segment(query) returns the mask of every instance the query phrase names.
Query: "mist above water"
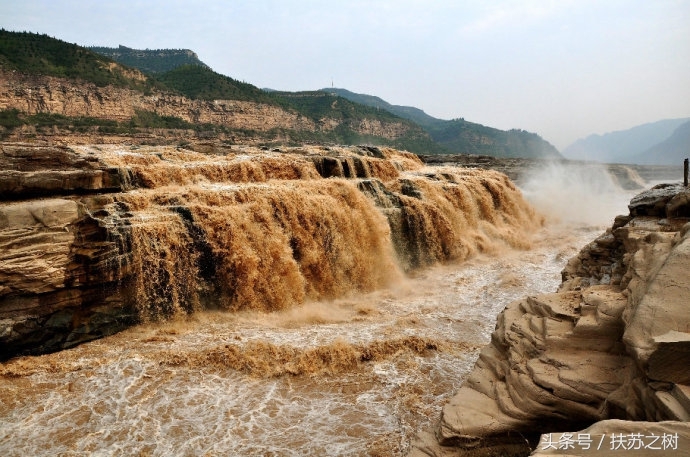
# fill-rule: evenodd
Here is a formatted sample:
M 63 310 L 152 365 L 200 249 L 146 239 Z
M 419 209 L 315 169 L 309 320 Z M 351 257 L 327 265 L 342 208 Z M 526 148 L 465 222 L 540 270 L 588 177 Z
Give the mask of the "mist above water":
M 521 188 L 526 199 L 551 222 L 584 226 L 606 227 L 611 224 L 615 215 L 628 213 L 627 206 L 633 192 L 622 189 L 615 177 L 611 175 L 606 165 L 590 163 L 586 164 L 550 162 L 528 172 L 522 181 Z

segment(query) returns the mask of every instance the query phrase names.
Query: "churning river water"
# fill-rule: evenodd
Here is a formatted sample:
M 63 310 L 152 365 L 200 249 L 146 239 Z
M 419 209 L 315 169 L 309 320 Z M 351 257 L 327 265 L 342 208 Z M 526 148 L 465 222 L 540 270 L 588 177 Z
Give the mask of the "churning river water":
M 0 456 L 52 455 L 71 456 L 263 456 L 346 455 L 404 456 L 414 435 L 437 421 L 442 405 L 454 394 L 470 371 L 481 347 L 488 342 L 497 314 L 510 302 L 528 295 L 556 291 L 565 262 L 602 230 L 602 226 L 548 224 L 534 234 L 530 250 L 504 250 L 489 256 L 477 256 L 461 263 L 420 269 L 383 290 L 266 313 L 258 311 L 222 312 L 204 311 L 170 321 L 140 325 L 116 335 L 53 354 L 13 359 L 0 365 Z M 626 212 L 624 204 L 607 217 Z

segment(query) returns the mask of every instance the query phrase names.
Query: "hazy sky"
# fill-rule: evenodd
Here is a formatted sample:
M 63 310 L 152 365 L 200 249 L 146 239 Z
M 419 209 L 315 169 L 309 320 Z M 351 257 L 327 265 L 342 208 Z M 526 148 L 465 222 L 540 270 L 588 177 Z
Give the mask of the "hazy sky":
M 8 30 L 40 32 L 80 45 L 125 46 L 136 48 L 189 48 L 216 71 L 257 86 L 283 90 L 313 90 L 333 85 L 356 92 L 376 95 L 393 104 L 416 106 L 437 118 L 460 118 L 503 129 L 518 128 L 536 132 L 560 149 L 591 133 L 604 133 L 666 118 L 690 117 L 690 0 L 523 0 L 519 1 L 349 0 L 272 0 L 222 1 L 150 0 L 146 1 L 26 0 L 0 0 L 0 26 Z

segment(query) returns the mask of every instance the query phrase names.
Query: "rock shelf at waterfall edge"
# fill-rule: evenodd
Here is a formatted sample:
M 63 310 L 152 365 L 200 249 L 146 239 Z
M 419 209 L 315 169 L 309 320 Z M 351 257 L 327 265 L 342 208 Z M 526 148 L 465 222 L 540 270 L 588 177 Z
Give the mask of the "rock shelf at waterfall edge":
M 442 262 L 460 261 L 480 252 L 491 252 L 504 247 L 529 248 L 528 234 L 544 223 L 506 176 L 496 171 L 445 167 L 428 168 L 413 154 L 388 148 L 317 146 L 265 149 L 216 143 L 193 145 L 194 149 L 168 146 L 96 145 L 62 146 L 3 142 L 0 146 L 0 334 L 1 358 L 60 350 L 116 332 L 137 323 L 188 314 L 203 309 L 274 311 L 312 301 L 330 299 L 386 287 L 410 270 Z

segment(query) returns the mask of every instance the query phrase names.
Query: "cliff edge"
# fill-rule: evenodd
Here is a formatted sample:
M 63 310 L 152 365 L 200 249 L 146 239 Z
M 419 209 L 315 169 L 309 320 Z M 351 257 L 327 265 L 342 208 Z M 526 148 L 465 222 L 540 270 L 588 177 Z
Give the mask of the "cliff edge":
M 135 323 L 187 314 L 204 309 L 273 311 L 299 305 L 308 300 L 334 299 L 355 291 L 370 291 L 385 287 L 405 271 L 445 261 L 456 261 L 503 246 L 526 248 L 525 238 L 542 222 L 507 176 L 491 170 L 427 169 L 417 157 L 407 152 L 369 146 L 347 147 L 311 146 L 267 149 L 211 143 L 195 145 L 196 150 L 167 146 L 88 145 L 72 147 L 23 143 L 0 143 L 0 359 L 60 350 L 119 331 Z
M 420 434 L 412 447 L 411 456 L 501 456 L 536 455 L 600 455 L 623 450 L 639 456 L 657 449 L 690 454 L 690 317 L 688 310 L 690 291 L 690 190 L 679 185 L 661 184 L 631 199 L 628 216 L 617 216 L 614 225 L 570 260 L 562 273 L 563 281 L 557 293 L 528 297 L 507 306 L 499 316 L 489 345 L 483 348 L 472 372 L 456 395 L 444 408 L 435 430 Z

